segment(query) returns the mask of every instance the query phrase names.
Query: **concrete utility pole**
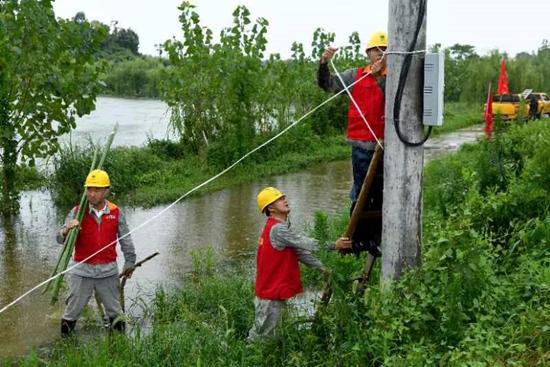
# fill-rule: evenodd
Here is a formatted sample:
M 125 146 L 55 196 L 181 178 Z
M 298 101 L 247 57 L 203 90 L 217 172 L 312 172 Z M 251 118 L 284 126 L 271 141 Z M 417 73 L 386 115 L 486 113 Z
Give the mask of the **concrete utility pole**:
M 383 230 L 382 237 L 382 271 L 381 275 L 383 283 L 393 279 L 398 279 L 407 268 L 420 266 L 421 261 L 421 210 L 422 204 L 421 185 L 424 155 L 423 146 L 413 147 L 405 145 L 399 138 L 394 127 L 394 101 L 405 54 L 388 54 L 388 73 L 386 85 L 384 172 Z M 421 141 L 424 135 L 422 126 L 424 54 L 417 54 L 413 56 L 401 102 L 400 127 L 402 134 L 408 141 L 415 142 Z M 389 23 L 388 27 L 389 51 L 407 51 L 413 40 L 417 24 L 420 5 L 423 0 L 389 0 Z M 421 50 L 426 48 L 426 17 L 419 32 L 415 50 Z

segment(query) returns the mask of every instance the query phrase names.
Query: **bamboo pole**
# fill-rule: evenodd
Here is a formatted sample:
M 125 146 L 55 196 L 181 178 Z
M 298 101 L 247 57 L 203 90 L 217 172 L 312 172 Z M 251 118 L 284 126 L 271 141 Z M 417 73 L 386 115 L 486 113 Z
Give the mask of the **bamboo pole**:
M 70 230 L 65 240 L 63 250 L 52 275 L 58 274 L 66 270 L 73 252 L 80 227 L 78 225 Z M 91 168 L 90 171 L 97 169 L 101 169 L 112 144 L 118 128 L 118 124 L 117 122 L 108 137 L 99 162 L 95 167 L 95 161 L 96 163 L 98 149 L 95 150 Z M 62 274 L 47 284 L 46 290 L 50 288 L 50 284 L 53 284 L 51 302 L 51 304 L 55 304 L 58 300 L 59 292 L 65 275 Z M 81 223 L 87 208 L 87 201 L 86 190 L 84 190 L 78 208 L 76 219 Z
M 59 269 L 65 269 L 67 265 L 59 267 L 60 265 L 66 263 L 65 258 L 67 256 L 69 245 L 68 247 L 68 243 L 72 240 L 73 233 L 72 229 L 66 237 L 63 244 L 63 248 L 60 256 L 59 257 L 56 265 L 50 276 L 52 277 L 62 270 Z M 89 173 L 93 170 L 95 166 L 97 161 L 98 151 L 97 145 L 94 150 L 94 153 L 91 166 L 90 165 Z M 79 203 L 79 207 L 84 206 L 87 199 L 86 196 L 86 192 L 83 192 Z M 55 282 L 50 280 L 42 293 L 47 292 Z

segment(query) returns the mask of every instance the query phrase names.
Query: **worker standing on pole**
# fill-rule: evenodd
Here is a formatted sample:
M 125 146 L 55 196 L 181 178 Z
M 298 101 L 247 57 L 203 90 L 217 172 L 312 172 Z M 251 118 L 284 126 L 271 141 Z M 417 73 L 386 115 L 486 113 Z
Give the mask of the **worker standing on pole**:
M 329 60 L 334 56 L 337 48 L 329 48 L 324 51 L 321 57 L 318 72 L 318 85 L 326 91 L 336 93 L 341 91 L 360 79 L 357 83 L 350 87 L 351 95 L 370 126 L 370 130 L 366 124 L 353 101 L 350 101 L 348 113 L 347 142 L 353 147 L 351 156 L 353 172 L 353 183 L 350 193 L 350 198 L 352 203 L 351 212 L 355 206 L 376 147 L 377 141 L 383 139 L 384 133 L 385 86 L 387 71 L 384 52 L 387 48 L 387 34 L 383 32 L 376 32 L 370 36 L 366 51 L 370 64 L 364 67 L 355 68 L 344 71 L 339 76 L 331 75 L 328 65 Z M 362 239 L 368 243 L 360 244 L 374 255 L 380 256 L 379 246 L 381 234 L 381 219 L 375 225 L 375 234 L 373 239 L 372 233 Z M 381 208 L 383 183 L 379 179 L 373 187 L 369 196 L 371 203 Z M 376 205 L 371 201 L 377 201 Z
M 301 282 L 299 262 L 327 273 L 331 273 L 312 252 L 318 251 L 318 244 L 315 240 L 294 232 L 291 228 L 288 219 L 290 208 L 285 195 L 277 189 L 272 187 L 267 187 L 260 192 L 257 197 L 258 209 L 268 217 L 260 237 L 256 260 L 255 307 L 255 321 L 253 327 L 249 330 L 248 340 L 253 341 L 261 337 L 273 336 L 280 321 L 286 300 L 295 296 L 303 291 Z M 337 249 L 351 246 L 351 242 L 340 238 Z
M 87 177 L 85 183 L 86 191 L 89 207 L 80 223 L 75 219 L 79 208 L 75 207 L 69 212 L 64 226 L 57 235 L 57 242 L 63 243 L 65 237 L 72 228 L 80 226 L 71 266 L 79 262 L 83 262 L 70 271 L 70 291 L 61 323 L 61 333 L 63 337 L 69 336 L 73 331 L 81 313 L 95 291 L 104 306 L 112 329 L 121 332 L 125 331 L 125 322 L 118 317 L 123 314 L 119 298 L 119 279 L 116 246 L 119 241 L 125 260 L 123 274 L 129 278 L 133 271 L 136 258 L 134 246 L 123 214 L 117 206 L 106 199 L 109 194 L 110 182 L 108 174 L 102 170 L 93 170 Z M 111 245 L 91 258 L 86 259 L 109 244 Z

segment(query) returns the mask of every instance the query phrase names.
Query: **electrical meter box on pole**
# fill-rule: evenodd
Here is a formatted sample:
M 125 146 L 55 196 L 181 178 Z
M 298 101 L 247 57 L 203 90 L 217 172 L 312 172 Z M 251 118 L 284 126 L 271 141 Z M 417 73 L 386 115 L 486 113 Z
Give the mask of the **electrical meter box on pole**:
M 444 53 L 428 53 L 425 55 L 424 68 L 423 111 L 423 124 L 426 126 L 442 126 L 443 122 L 443 110 L 444 106 L 443 102 L 444 92 Z

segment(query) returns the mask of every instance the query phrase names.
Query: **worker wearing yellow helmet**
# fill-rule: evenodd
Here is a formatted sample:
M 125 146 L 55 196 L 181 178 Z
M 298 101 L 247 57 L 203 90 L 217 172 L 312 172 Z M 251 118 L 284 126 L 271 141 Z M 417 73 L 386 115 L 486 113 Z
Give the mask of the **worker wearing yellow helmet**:
M 124 216 L 120 209 L 113 203 L 107 200 L 111 184 L 109 176 L 104 170 L 92 170 L 85 179 L 86 196 L 88 204 L 81 222 L 77 221 L 78 206 L 73 207 L 66 219 L 65 224 L 57 236 L 57 241 L 62 244 L 71 229 L 78 228 L 78 232 L 73 255 L 70 266 L 80 263 L 70 271 L 69 294 L 61 323 L 61 333 L 63 337 L 69 336 L 74 330 L 78 318 L 94 292 L 102 302 L 113 330 L 123 332 L 125 328 L 124 322 L 121 318 L 122 310 L 119 298 L 119 276 L 118 272 L 116 244 L 119 243 L 125 260 L 123 274 L 130 278 L 132 273 L 136 258 L 133 242 L 128 234 L 129 230 Z
M 267 216 L 267 220 L 260 236 L 256 260 L 257 266 L 255 288 L 255 322 L 249 332 L 248 340 L 252 341 L 262 337 L 273 336 L 280 320 L 286 300 L 302 292 L 299 263 L 300 262 L 308 266 L 320 269 L 325 272 L 330 272 L 313 253 L 319 249 L 317 241 L 295 232 L 291 228 L 289 220 L 290 208 L 286 195 L 274 187 L 265 187 L 257 196 L 257 203 L 259 211 Z M 340 246 L 351 247 L 351 241 L 340 241 Z
M 388 46 L 388 35 L 384 32 L 380 31 L 372 34 L 367 43 L 365 51 L 369 61 L 368 65 L 346 70 L 337 75 L 331 75 L 328 64 L 336 52 L 336 48 L 329 47 L 322 54 L 318 71 L 318 85 L 326 91 L 334 93 L 342 92 L 344 86 L 349 87 L 351 95 L 357 104 L 357 106 L 350 100 L 348 111 L 347 136 L 347 141 L 351 146 L 351 154 L 353 173 L 353 182 L 350 195 L 353 210 L 359 195 L 377 144 L 377 140 L 382 141 L 384 137 L 385 91 L 386 76 L 387 72 L 385 52 Z M 378 257 L 380 253 L 378 248 L 381 231 L 381 217 L 374 225 L 377 229 L 374 237 L 370 234 L 365 238 L 354 238 L 354 240 L 371 243 L 369 251 Z M 368 195 L 381 209 L 383 184 L 381 174 Z M 370 130 L 365 122 L 363 116 L 367 120 Z

